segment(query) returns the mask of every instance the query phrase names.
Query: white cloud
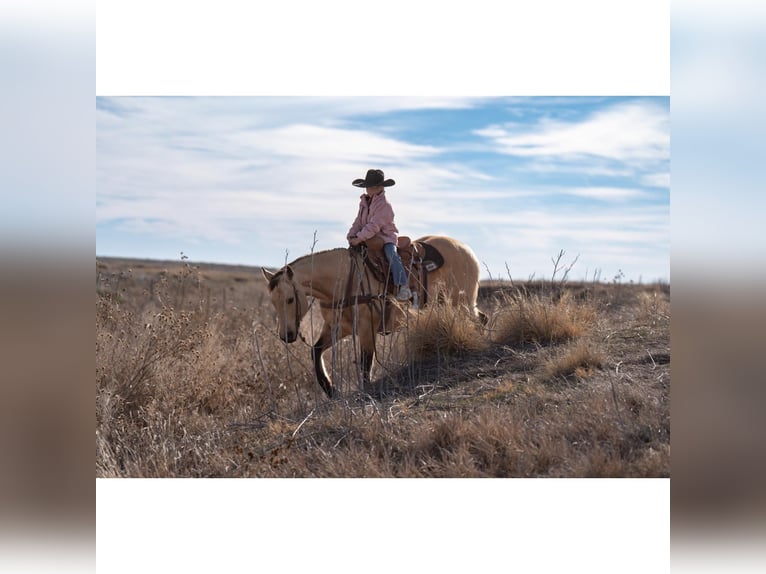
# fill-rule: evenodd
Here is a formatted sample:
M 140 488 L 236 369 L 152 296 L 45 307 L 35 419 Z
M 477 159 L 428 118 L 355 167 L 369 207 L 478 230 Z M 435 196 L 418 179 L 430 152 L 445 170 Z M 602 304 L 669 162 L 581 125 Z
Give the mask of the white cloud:
M 612 200 L 623 200 L 640 198 L 647 196 L 646 192 L 638 189 L 610 187 L 588 187 L 586 188 L 579 187 L 575 188 L 566 188 L 562 189 L 562 193 L 585 198 L 603 200 L 607 201 Z
M 392 193 L 428 195 L 434 184 L 488 178 L 483 174 L 458 165 L 436 165 L 427 162 L 441 153 L 441 149 L 425 145 L 416 145 L 370 131 L 337 127 L 339 117 L 361 111 L 468 105 L 463 98 L 360 98 L 344 99 L 322 98 L 130 98 L 104 101 L 98 113 L 98 181 L 97 224 L 120 220 L 122 229 L 128 227 L 128 219 L 162 221 L 164 230 L 176 225 L 179 234 L 231 242 L 235 236 L 232 225 L 241 228 L 256 220 L 287 221 L 309 219 L 319 225 L 348 225 L 353 220 L 360 191 L 350 186 L 352 178 L 363 177 L 367 168 L 395 166 L 390 175 L 407 183 Z M 307 119 L 319 115 L 322 119 L 319 124 L 292 121 L 294 117 Z
M 670 172 L 664 172 L 662 173 L 650 173 L 645 175 L 641 178 L 641 182 L 645 185 L 651 187 L 663 188 L 670 189 Z
M 544 119 L 531 127 L 525 124 L 494 125 L 475 132 L 493 141 L 499 152 L 515 156 L 525 157 L 575 159 L 585 156 L 593 156 L 630 163 L 668 159 L 669 153 L 669 116 L 665 108 L 649 103 L 631 103 L 618 104 L 597 112 L 578 122 Z
M 569 278 L 574 279 L 592 278 L 595 271 L 603 272 L 602 278 L 608 280 L 621 269 L 628 279 L 649 281 L 657 279 L 669 279 L 669 223 L 666 209 L 650 207 L 626 211 L 607 204 L 603 208 L 574 214 L 565 209 L 554 207 L 547 211 L 523 210 L 509 216 L 485 223 L 475 249 L 479 258 L 496 278 L 506 276 L 506 263 L 514 279 L 527 279 L 531 274 L 538 278 L 549 278 L 553 270 L 551 259 L 564 249 L 566 262 L 580 256 Z
M 547 158 L 530 158 L 529 163 L 520 167 L 518 171 L 523 172 L 537 173 L 545 175 L 556 174 L 578 174 L 593 177 L 625 178 L 634 176 L 634 171 L 625 167 L 615 167 L 614 164 L 607 166 L 605 160 L 598 161 L 593 157 L 588 163 L 584 163 L 569 161 L 564 162 Z
M 254 154 L 260 154 L 305 159 L 334 161 L 340 158 L 356 162 L 399 162 L 438 154 L 440 150 L 430 146 L 416 145 L 377 135 L 368 131 L 332 128 L 305 124 L 291 124 L 283 127 L 267 130 L 241 131 L 229 138 L 231 144 L 239 148 L 244 152 L 250 151 Z

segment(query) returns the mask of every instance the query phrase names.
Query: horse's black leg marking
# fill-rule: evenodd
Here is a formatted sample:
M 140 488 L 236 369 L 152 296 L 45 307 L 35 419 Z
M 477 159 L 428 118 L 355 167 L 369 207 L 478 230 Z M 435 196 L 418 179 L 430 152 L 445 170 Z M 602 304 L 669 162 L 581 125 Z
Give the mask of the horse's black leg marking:
M 326 341 L 328 340 L 328 336 L 323 333 L 315 343 L 312 348 L 312 359 L 314 364 L 317 381 L 329 398 L 333 398 L 335 395 L 335 390 L 333 385 L 327 376 L 323 366 L 322 357 L 323 351 L 327 348 Z
M 373 363 L 374 355 L 374 351 L 361 350 L 360 357 L 362 370 L 363 384 L 366 385 L 370 383 L 371 379 L 371 372 Z

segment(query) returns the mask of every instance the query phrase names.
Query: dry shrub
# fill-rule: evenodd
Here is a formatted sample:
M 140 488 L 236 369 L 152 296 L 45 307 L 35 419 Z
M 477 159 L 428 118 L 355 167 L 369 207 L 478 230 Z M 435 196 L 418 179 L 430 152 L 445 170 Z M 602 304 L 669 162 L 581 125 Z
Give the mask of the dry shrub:
M 529 295 L 517 294 L 504 294 L 493 320 L 493 337 L 496 342 L 509 345 L 518 345 L 529 343 L 544 345 L 571 340 L 586 333 L 595 320 L 596 314 L 592 306 L 587 303 L 575 301 L 566 291 L 560 298 L 556 299 L 536 294 Z
M 420 312 L 410 312 L 405 330 L 405 341 L 414 359 L 422 359 L 435 356 L 450 355 L 463 355 L 469 353 L 482 351 L 488 347 L 488 342 L 482 332 L 481 326 L 473 312 L 465 306 L 445 302 L 441 304 L 430 306 Z
M 238 313 L 236 321 L 210 312 L 206 301 L 183 298 L 183 284 L 171 280 L 159 282 L 154 294 L 138 303 L 135 285 L 126 281 L 125 288 L 134 295 L 131 299 L 115 296 L 113 289 L 97 292 L 96 319 L 96 466 L 98 476 L 202 476 L 219 473 L 226 465 L 220 458 L 221 424 L 210 422 L 213 415 L 244 418 L 253 411 L 252 404 L 267 404 L 264 385 L 255 383 L 252 347 L 252 315 L 247 321 L 245 313 Z M 177 300 L 182 309 L 165 302 Z
M 146 312 L 137 318 L 132 312 L 123 310 L 110 299 L 104 298 L 97 313 L 96 345 L 97 397 L 103 392 L 103 398 L 122 414 L 127 414 L 149 405 L 157 398 L 155 382 L 158 374 L 166 372 L 175 365 L 185 365 L 211 335 L 208 326 L 196 313 L 178 312 L 167 306 L 156 312 Z M 119 326 L 114 328 L 116 320 Z
M 313 373 L 299 365 L 274 334 L 272 327 L 256 320 L 260 309 L 232 309 L 227 312 L 212 312 L 208 300 L 194 299 L 195 293 L 171 276 L 156 283 L 154 294 L 147 290 L 143 300 L 134 280 L 129 277 L 122 284 L 131 298 L 116 296 L 114 289 L 97 291 L 96 328 L 96 467 L 98 476 L 226 476 L 233 469 L 226 425 L 253 420 L 280 409 L 291 408 L 297 391 L 301 409 L 313 384 Z
M 649 292 L 645 291 L 640 292 L 637 297 L 638 305 L 638 311 L 637 320 L 642 324 L 652 327 L 656 327 L 666 325 L 670 320 L 670 302 L 668 297 L 658 289 Z

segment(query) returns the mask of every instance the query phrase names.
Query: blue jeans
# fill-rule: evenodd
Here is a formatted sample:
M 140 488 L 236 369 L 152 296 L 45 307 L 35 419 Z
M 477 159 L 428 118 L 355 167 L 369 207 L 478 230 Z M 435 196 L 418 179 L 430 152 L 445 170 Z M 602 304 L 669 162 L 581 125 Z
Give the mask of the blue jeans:
M 397 252 L 396 247 L 393 243 L 386 243 L 384 246 L 384 252 L 388 260 L 392 270 L 394 283 L 398 286 L 406 285 L 408 282 L 407 274 L 404 268 L 401 260 Z

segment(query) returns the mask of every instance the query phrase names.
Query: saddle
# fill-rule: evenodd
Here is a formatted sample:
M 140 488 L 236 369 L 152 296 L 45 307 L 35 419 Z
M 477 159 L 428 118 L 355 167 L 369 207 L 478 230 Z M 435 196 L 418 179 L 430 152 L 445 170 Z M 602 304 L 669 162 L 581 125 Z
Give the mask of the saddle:
M 444 259 L 437 249 L 427 243 L 420 241 L 412 242 L 410 238 L 405 236 L 399 236 L 397 244 L 397 251 L 408 274 L 410 288 L 414 295 L 414 302 L 418 307 L 427 304 L 428 273 L 440 268 L 444 263 Z M 387 293 L 395 295 L 397 288 L 393 281 L 388 260 L 383 250 L 384 243 L 380 238 L 374 237 L 364 243 L 366 249 L 363 250 L 363 258 L 367 267 L 376 279 L 385 285 Z

